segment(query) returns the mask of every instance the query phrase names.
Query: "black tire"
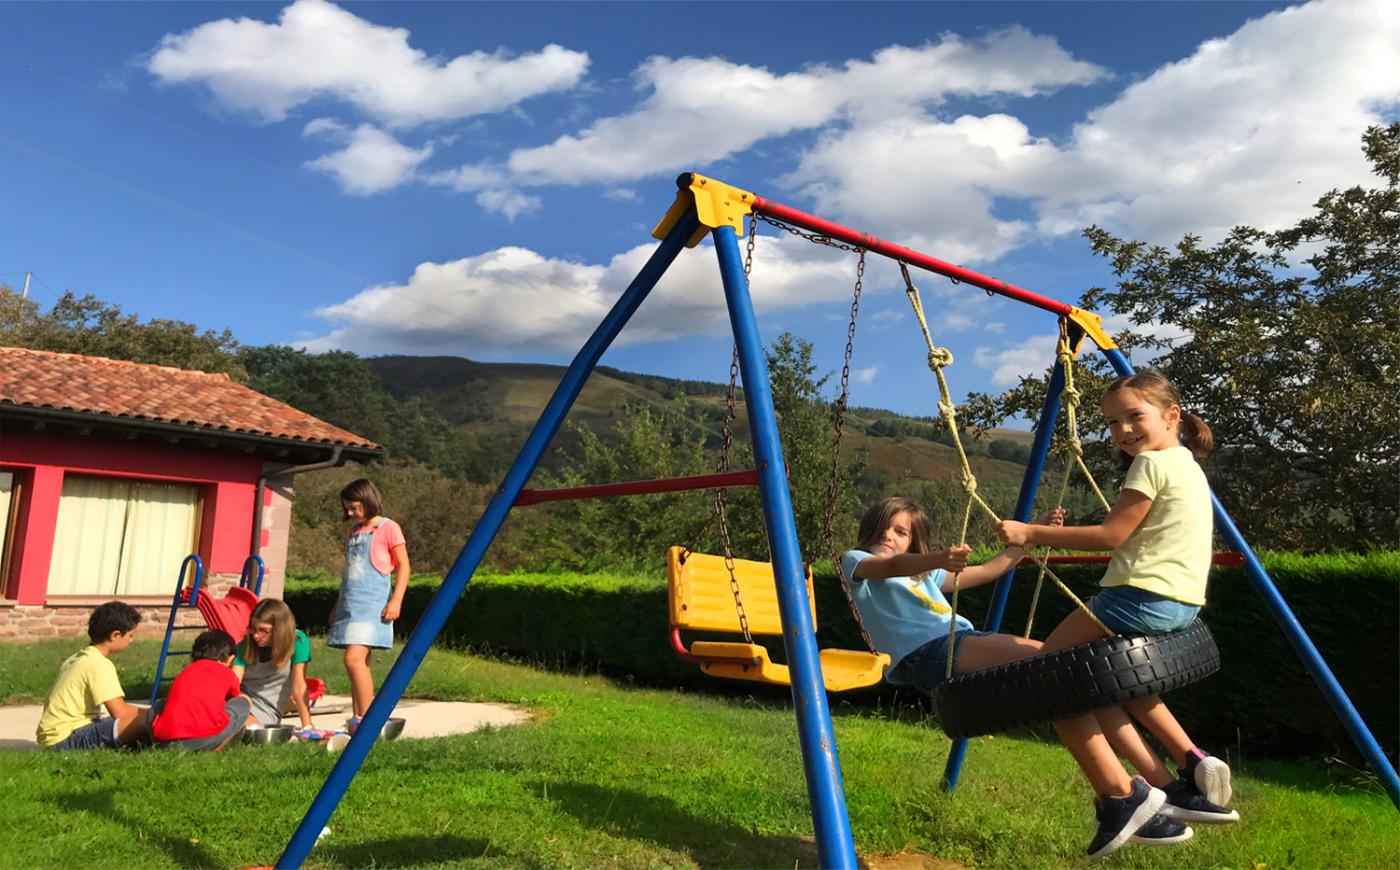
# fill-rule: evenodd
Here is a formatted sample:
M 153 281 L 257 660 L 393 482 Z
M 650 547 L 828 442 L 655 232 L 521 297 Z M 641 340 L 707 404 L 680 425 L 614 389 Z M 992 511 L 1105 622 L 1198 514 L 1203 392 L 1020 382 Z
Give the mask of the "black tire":
M 965 738 L 1040 724 L 1176 689 L 1208 676 L 1220 668 L 1219 650 L 1205 625 L 1198 620 L 1176 632 L 1138 636 L 1114 636 L 955 677 L 939 685 L 933 696 L 942 727 L 950 737 Z

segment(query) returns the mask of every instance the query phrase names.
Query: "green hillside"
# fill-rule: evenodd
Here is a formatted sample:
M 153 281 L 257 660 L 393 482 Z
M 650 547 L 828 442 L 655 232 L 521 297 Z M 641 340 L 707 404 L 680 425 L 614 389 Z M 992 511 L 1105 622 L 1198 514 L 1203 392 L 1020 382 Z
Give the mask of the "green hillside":
M 500 448 L 519 448 L 566 370 L 563 366 L 513 363 L 485 363 L 457 357 L 386 356 L 366 359 L 395 399 L 423 398 L 472 439 L 491 443 Z M 566 421 L 587 427 L 607 439 L 614 419 L 628 402 L 681 413 L 711 432 L 717 445 L 724 412 L 726 384 L 676 379 L 599 367 L 587 382 Z M 881 409 L 855 407 L 849 411 L 843 453 L 868 450 L 872 466 L 892 479 L 936 480 L 958 475 L 958 458 L 955 448 L 933 439 L 944 435 L 942 422 L 929 418 L 912 418 Z M 1030 444 L 1032 433 L 998 428 L 983 434 L 979 440 L 965 435 L 974 472 L 981 481 L 1019 483 L 1025 463 L 1018 455 L 1006 460 L 986 455 L 989 445 L 1000 441 L 1007 455 Z M 747 424 L 741 400 L 735 430 L 738 441 L 748 440 Z M 556 440 L 555 447 L 569 452 L 574 442 L 565 429 Z M 555 466 L 559 452 L 553 450 L 544 464 Z

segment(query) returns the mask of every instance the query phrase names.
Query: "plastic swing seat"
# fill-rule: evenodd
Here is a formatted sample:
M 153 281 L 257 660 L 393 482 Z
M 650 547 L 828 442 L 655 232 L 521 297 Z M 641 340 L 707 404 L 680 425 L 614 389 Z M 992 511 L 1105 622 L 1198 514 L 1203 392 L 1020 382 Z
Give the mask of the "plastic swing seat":
M 669 615 L 673 648 L 681 658 L 698 663 L 706 675 L 778 685 L 791 685 L 789 666 L 771 660 L 764 645 L 739 641 L 694 641 L 688 650 L 679 637 L 682 629 L 740 634 L 742 630 L 724 557 L 692 552 L 687 555 L 682 547 L 671 547 L 668 552 L 668 587 Z M 773 568 L 771 563 L 734 559 L 734 569 L 750 635 L 779 636 L 783 635 Z M 890 658 L 885 654 L 831 648 L 820 650 L 820 662 L 826 691 L 840 692 L 876 685 L 881 681 Z M 814 632 L 817 626 L 810 565 L 805 578 Z

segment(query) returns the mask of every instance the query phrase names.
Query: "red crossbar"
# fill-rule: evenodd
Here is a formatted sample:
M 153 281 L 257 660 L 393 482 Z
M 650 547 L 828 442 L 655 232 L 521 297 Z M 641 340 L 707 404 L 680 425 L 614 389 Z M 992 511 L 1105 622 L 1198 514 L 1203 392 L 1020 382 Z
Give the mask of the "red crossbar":
M 1111 557 L 1107 555 L 1051 555 L 1045 560 L 1050 564 L 1105 564 L 1109 562 Z M 1211 562 L 1215 565 L 1237 567 L 1243 565 L 1245 561 L 1243 553 L 1236 552 L 1213 553 Z M 1037 564 L 1037 560 L 1030 556 L 1026 556 L 1017 564 L 1023 567 Z
M 878 253 L 977 287 L 1033 305 L 1061 316 L 1069 315 L 1072 306 L 1005 282 L 858 231 L 756 195 L 752 207 L 753 211 L 770 216 L 778 220 Z
M 543 502 L 591 498 L 599 498 L 668 492 L 758 485 L 756 469 L 739 471 L 655 480 L 646 480 L 551 489 L 523 489 L 514 502 L 514 506 L 525 506 Z

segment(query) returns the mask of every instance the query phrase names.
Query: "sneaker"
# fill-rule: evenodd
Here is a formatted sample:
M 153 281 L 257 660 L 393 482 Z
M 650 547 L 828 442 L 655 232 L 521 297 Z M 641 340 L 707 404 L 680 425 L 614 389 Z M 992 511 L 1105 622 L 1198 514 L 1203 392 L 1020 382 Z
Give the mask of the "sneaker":
M 1183 776 L 1162 789 L 1167 797 L 1166 804 L 1162 807 L 1161 814 L 1181 821 L 1214 824 L 1232 823 L 1240 819 L 1237 811 L 1228 809 L 1210 801 L 1197 788 L 1194 784 Z
M 346 721 L 345 728 L 345 732 L 351 735 L 355 733 L 362 719 L 360 716 L 353 716 Z
M 1167 846 L 1187 841 L 1193 837 L 1193 829 L 1177 820 L 1169 817 L 1164 813 L 1159 813 L 1138 829 L 1130 838 L 1131 843 L 1150 846 Z
M 328 752 L 333 753 L 341 751 L 351 740 L 351 735 L 342 732 L 333 734 L 325 739 L 325 747 Z
M 1167 799 L 1161 790 L 1152 787 L 1140 777 L 1135 777 L 1132 782 L 1132 790 L 1127 797 L 1101 797 L 1096 802 L 1097 831 L 1088 849 L 1089 857 L 1095 859 L 1107 856 L 1119 848 L 1156 815 Z
M 1231 773 L 1229 766 L 1223 761 L 1213 756 L 1203 754 L 1188 756 L 1185 768 L 1180 771 L 1181 775 L 1194 784 L 1195 788 L 1211 803 L 1223 807 L 1227 806 L 1232 798 Z

